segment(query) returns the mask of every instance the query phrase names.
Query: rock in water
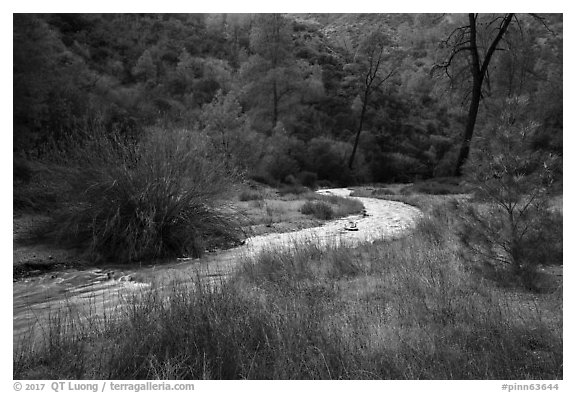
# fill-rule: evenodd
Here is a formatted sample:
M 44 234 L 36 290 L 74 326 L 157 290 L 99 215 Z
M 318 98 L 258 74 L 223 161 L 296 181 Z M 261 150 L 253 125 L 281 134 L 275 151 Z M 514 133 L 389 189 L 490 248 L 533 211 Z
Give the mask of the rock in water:
M 352 221 L 350 221 L 348 225 L 346 225 L 344 229 L 348 230 L 349 231 L 358 231 L 358 229 L 356 223 Z

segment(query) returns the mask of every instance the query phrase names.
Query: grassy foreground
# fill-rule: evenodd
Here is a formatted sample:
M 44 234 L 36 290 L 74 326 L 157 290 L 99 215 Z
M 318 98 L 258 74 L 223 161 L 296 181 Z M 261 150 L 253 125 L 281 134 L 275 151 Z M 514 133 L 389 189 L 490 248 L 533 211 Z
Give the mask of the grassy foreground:
M 14 379 L 55 379 L 59 378 L 120 379 L 158 378 L 163 379 L 531 379 L 562 379 L 562 290 L 536 295 L 520 290 L 496 286 L 465 265 L 459 256 L 456 237 L 445 229 L 454 226 L 452 210 L 445 205 L 435 208 L 419 225 L 414 233 L 403 239 L 352 248 L 341 247 L 322 250 L 312 244 L 299 246 L 288 252 L 269 251 L 246 263 L 237 276 L 215 288 L 208 288 L 199 281 L 191 286 L 175 283 L 168 299 L 153 291 L 134 298 L 117 319 L 113 318 L 90 323 L 65 324 L 66 312 L 52 319 L 44 341 L 20 346 L 14 353 Z

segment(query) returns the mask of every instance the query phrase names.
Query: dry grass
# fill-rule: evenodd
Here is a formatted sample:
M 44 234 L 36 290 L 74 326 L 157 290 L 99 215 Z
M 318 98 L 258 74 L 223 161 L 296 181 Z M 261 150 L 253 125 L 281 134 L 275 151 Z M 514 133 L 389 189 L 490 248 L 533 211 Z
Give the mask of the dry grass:
M 353 199 L 334 196 L 320 195 L 313 192 L 309 192 L 302 194 L 280 193 L 271 188 L 262 187 L 260 188 L 240 191 L 238 201 L 234 202 L 235 211 L 240 214 L 242 223 L 246 227 L 246 231 L 252 234 L 261 234 L 271 232 L 288 231 L 321 225 L 323 221 L 339 217 L 343 217 L 354 214 L 359 214 L 364 207 L 361 203 Z M 326 214 L 312 214 L 306 210 L 306 205 L 315 205 L 321 202 L 331 210 Z M 246 195 L 252 196 L 247 200 Z
M 335 195 L 330 195 L 311 193 L 305 195 L 306 199 L 313 204 L 324 204 L 330 207 L 332 211 L 331 217 L 344 217 L 349 215 L 361 213 L 364 207 L 362 203 L 356 199 L 337 196 Z
M 462 195 L 472 192 L 472 187 L 464 181 L 459 178 L 444 177 L 446 178 L 435 178 L 408 184 L 378 184 L 371 186 L 354 187 L 354 191 L 352 196 L 381 198 L 393 200 L 394 197 L 426 195 L 436 195 L 440 196 L 449 195 Z
M 326 220 L 332 219 L 334 216 L 334 211 L 328 203 L 320 201 L 307 201 L 302 205 L 301 210 L 302 214 L 311 215 L 319 219 Z
M 93 378 L 262 379 L 562 379 L 562 290 L 538 295 L 494 285 L 467 266 L 458 255 L 458 238 L 447 229 L 453 224 L 452 207 L 439 207 L 421 223 L 412 235 L 403 239 L 358 247 L 330 247 L 324 250 L 314 244 L 296 245 L 289 251 L 279 252 L 271 250 L 244 264 L 244 269 L 233 279 L 215 288 L 207 288 L 199 281 L 193 286 L 174 285 L 169 298 L 155 291 L 132 301 L 121 321 L 92 329 L 76 329 L 59 336 L 58 320 L 50 329 L 52 339 L 33 349 L 21 348 L 15 355 L 14 378 Z

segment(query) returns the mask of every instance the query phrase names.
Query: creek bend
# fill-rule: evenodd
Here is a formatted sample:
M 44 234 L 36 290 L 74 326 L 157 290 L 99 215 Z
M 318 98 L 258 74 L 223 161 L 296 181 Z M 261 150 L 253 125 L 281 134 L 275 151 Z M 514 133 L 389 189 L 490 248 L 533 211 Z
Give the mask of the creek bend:
M 198 277 L 211 283 L 216 283 L 233 274 L 242 261 L 267 249 L 287 249 L 303 242 L 316 242 L 321 246 L 353 245 L 383 239 L 390 239 L 402 236 L 415 225 L 422 214 L 417 208 L 399 202 L 354 196 L 364 204 L 367 216 L 355 215 L 327 222 L 322 226 L 304 229 L 294 232 L 269 234 L 248 238 L 243 246 L 209 254 L 199 259 L 179 259 L 172 262 L 146 266 L 122 265 L 103 268 L 71 269 L 60 272 L 55 276 L 51 273 L 13 283 L 13 337 L 15 345 L 32 334 L 30 329 L 34 327 L 34 334 L 42 334 L 47 318 L 53 317 L 65 307 L 68 316 L 81 318 L 105 317 L 112 314 L 115 309 L 134 293 L 144 291 L 148 288 L 162 287 L 173 280 L 194 282 Z M 348 197 L 351 193 L 350 189 L 340 188 L 317 191 L 321 193 Z M 357 232 L 343 229 L 351 220 L 356 224 Z

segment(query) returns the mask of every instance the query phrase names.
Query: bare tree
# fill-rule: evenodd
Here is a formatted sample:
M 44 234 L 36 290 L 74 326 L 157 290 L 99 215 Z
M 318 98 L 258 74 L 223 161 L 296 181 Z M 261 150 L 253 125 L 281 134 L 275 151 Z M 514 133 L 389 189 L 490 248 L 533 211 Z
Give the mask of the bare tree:
M 461 168 L 469 156 L 470 144 L 474 131 L 480 103 L 483 98 L 483 85 L 488 75 L 488 68 L 494 54 L 507 31 L 512 21 L 516 18 L 514 13 L 496 16 L 480 21 L 478 14 L 469 13 L 468 18 L 468 23 L 453 30 L 443 44 L 450 49 L 449 55 L 446 61 L 435 66 L 433 70 L 443 70 L 451 80 L 455 75 L 453 74 L 455 59 L 460 56 L 467 56 L 467 66 L 462 70 L 456 72 L 467 70 L 472 82 L 471 95 L 466 124 L 458 157 L 455 168 L 455 176 L 461 175 Z

